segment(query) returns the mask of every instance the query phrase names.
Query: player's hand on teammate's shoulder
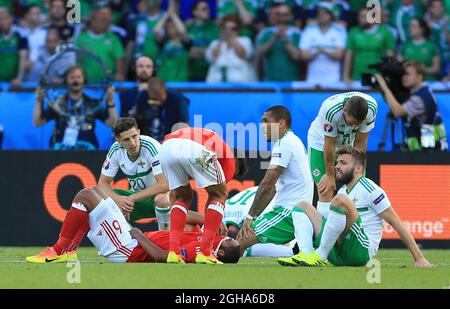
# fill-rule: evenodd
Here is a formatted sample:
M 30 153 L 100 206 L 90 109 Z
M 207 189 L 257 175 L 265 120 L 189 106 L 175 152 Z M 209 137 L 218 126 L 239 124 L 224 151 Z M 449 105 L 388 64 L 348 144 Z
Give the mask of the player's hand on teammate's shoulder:
M 415 261 L 415 266 L 419 268 L 433 268 L 436 266 L 434 265 L 428 261 L 425 257 L 422 257 Z

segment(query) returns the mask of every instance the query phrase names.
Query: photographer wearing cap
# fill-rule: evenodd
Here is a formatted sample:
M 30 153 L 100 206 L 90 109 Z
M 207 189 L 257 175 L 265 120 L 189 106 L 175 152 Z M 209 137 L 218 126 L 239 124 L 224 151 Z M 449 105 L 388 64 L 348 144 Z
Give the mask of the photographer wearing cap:
M 50 147 L 55 150 L 91 150 L 98 149 L 99 144 L 95 132 L 95 128 L 96 118 L 102 121 L 111 128 L 117 120 L 116 110 L 114 100 L 114 88 L 110 87 L 106 94 L 107 108 L 96 108 L 101 102 L 88 96 L 84 93 L 85 83 L 85 74 L 83 70 L 80 66 L 75 65 L 68 68 L 64 75 L 64 81 L 67 88 L 67 94 L 61 95 L 52 106 L 48 106 L 44 109 L 44 91 L 40 86 L 36 91 L 37 96 L 33 114 L 33 122 L 35 127 L 41 126 L 53 119 L 56 121 L 50 143 Z M 64 109 L 65 114 L 60 113 Z
M 407 143 L 409 151 L 430 150 L 444 151 L 448 148 L 445 129 L 438 108 L 434 94 L 429 86 L 424 82 L 425 70 L 422 64 L 412 61 L 402 64 L 405 71 L 402 77 L 402 85 L 410 90 L 410 97 L 402 104 L 400 104 L 388 86 L 384 78 L 378 74 L 375 75 L 381 89 L 383 95 L 394 117 L 399 118 L 405 117 L 405 124 Z

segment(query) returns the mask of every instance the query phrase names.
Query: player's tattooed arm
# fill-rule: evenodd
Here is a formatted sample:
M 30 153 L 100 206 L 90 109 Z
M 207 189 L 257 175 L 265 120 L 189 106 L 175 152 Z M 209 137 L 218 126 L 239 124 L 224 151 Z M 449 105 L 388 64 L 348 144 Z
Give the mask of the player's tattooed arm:
M 265 175 L 258 188 L 252 205 L 249 211 L 249 216 L 256 217 L 261 214 L 274 197 L 276 192 L 275 185 L 278 179 L 282 173 L 285 169 L 284 167 L 275 165 L 270 165 L 268 170 L 267 170 Z

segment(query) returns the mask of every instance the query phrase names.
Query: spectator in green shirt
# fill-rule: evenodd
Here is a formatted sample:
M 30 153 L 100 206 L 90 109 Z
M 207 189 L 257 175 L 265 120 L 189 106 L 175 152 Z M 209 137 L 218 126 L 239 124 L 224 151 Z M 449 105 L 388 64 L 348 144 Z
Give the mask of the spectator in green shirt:
M 425 17 L 431 30 L 431 39 L 435 44 L 438 48 L 441 59 L 441 76 L 446 77 L 450 72 L 450 43 L 449 45 L 450 34 L 449 36 L 450 30 L 449 17 L 445 13 L 445 9 L 444 5 L 443 0 L 431 0 L 429 3 L 428 11 Z
M 347 44 L 344 63 L 344 81 L 349 82 L 356 80 L 361 80 L 361 73 L 376 73 L 375 69 L 369 69 L 368 65 L 377 63 L 380 61 L 380 57 L 385 55 L 390 56 L 394 56 L 395 42 L 392 33 L 382 24 L 370 24 L 367 19 L 369 8 L 364 8 L 359 11 L 358 20 L 359 26 L 351 28 L 347 40 Z
M 109 30 L 110 27 L 109 8 L 101 8 L 92 12 L 91 18 L 89 23 L 89 27 L 86 31 L 82 32 L 76 40 L 76 46 L 95 53 L 109 68 L 116 81 L 124 81 L 124 63 L 125 53 L 124 48 L 118 36 Z M 86 78 L 89 83 L 103 81 L 105 76 L 103 70 L 101 70 L 98 64 L 94 63 L 89 59 L 82 59 L 82 66 L 86 73 Z
M 269 15 L 271 16 L 273 26 L 264 28 L 257 37 L 256 42 L 257 59 L 262 59 L 264 67 L 264 80 L 269 81 L 290 81 L 299 80 L 299 69 L 297 61 L 299 56 L 300 31 L 296 28 L 288 24 L 292 18 L 292 13 L 288 4 L 276 4 L 271 7 Z
M 424 16 L 425 6 L 422 0 L 387 0 L 387 7 L 389 11 L 390 20 L 389 23 L 396 29 L 399 35 L 400 42 L 405 42 L 410 39 L 409 26 L 411 19 Z
M 174 10 L 171 10 L 165 14 L 155 27 L 155 33 L 160 51 L 158 59 L 158 64 L 159 68 L 157 74 L 160 77 L 165 81 L 188 81 L 189 55 L 189 51 L 191 44 L 185 26 Z
M 20 85 L 24 77 L 28 61 L 28 40 L 12 27 L 14 19 L 9 10 L 4 7 L 0 7 L 0 61 L 1 65 L 0 74 L 0 82 L 11 82 L 14 87 Z
M 209 66 L 205 59 L 205 50 L 213 40 L 219 38 L 219 30 L 218 26 L 214 21 L 210 20 L 210 8 L 208 2 L 205 0 L 201 0 L 194 3 L 192 10 L 193 19 L 187 22 L 187 31 L 192 44 L 192 46 L 189 52 L 189 81 L 205 81 Z
M 431 31 L 426 21 L 422 18 L 414 18 L 410 21 L 409 30 L 411 39 L 404 43 L 401 49 L 401 58 L 418 62 L 423 64 L 425 68 L 425 80 L 435 80 L 440 71 L 440 57 L 437 49 L 434 43 L 429 38 L 431 34 Z
M 243 25 L 241 29 L 240 35 L 249 37 L 253 37 L 254 33 L 253 26 L 253 22 L 256 15 L 258 6 L 256 0 L 218 0 L 218 18 L 221 19 L 229 15 L 237 15 Z

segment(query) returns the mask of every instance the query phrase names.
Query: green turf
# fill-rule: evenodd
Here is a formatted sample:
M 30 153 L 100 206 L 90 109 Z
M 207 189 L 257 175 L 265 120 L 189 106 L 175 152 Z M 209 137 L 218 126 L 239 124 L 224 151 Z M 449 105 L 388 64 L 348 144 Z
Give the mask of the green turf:
M 66 279 L 69 269 L 66 264 L 29 264 L 24 261 L 24 256 L 36 254 L 41 248 L 20 248 L 0 247 L 0 288 L 190 288 L 450 288 L 450 250 L 425 250 L 424 255 L 438 267 L 431 269 L 414 269 L 412 258 L 407 250 L 380 250 L 377 258 L 381 263 L 381 284 L 371 284 L 367 282 L 368 267 L 331 267 L 317 268 L 283 267 L 278 265 L 275 258 L 243 258 L 238 265 L 202 265 L 132 264 L 112 264 L 98 256 L 95 248 L 81 248 L 78 252 L 81 264 L 81 284 L 69 284 Z

